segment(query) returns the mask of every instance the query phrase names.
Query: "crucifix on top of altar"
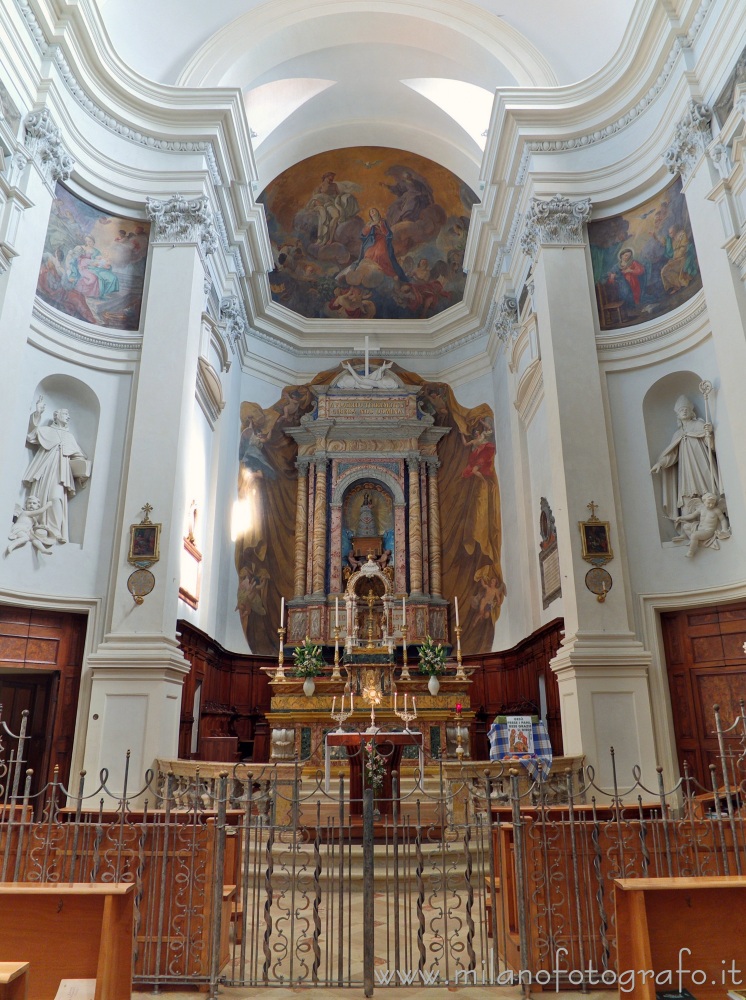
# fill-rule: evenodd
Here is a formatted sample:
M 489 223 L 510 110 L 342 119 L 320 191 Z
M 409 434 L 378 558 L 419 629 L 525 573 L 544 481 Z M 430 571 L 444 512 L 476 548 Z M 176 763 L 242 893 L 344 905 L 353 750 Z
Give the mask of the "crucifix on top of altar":
M 281 648 L 287 641 L 287 655 L 306 639 L 326 649 L 327 670 L 316 680 L 311 698 L 294 691 L 292 674 L 282 666 L 274 684 L 270 721 L 274 732 L 281 730 L 290 757 L 291 721 L 295 753 L 299 746 L 298 729 L 311 729 L 311 745 L 319 745 L 335 699 L 357 698 L 350 723 L 363 728 L 363 710 L 390 726 L 400 725 L 396 699 L 416 698 L 421 718 L 426 721 L 425 749 L 445 752 L 448 739 L 447 722 L 453 722 L 456 704 L 469 715 L 468 682 L 459 663 L 447 677 L 441 695 L 428 690 L 427 677 L 410 671 L 406 655 L 428 639 L 449 644 L 449 603 L 442 591 L 442 563 L 437 444 L 451 428 L 438 426 L 420 400 L 421 386 L 403 382 L 386 359 L 372 367 L 366 343 L 365 364 L 346 362 L 331 383 L 312 385 L 318 405 L 285 432 L 297 441 L 298 483 L 295 520 L 294 593 L 286 602 L 287 624 L 281 623 Z

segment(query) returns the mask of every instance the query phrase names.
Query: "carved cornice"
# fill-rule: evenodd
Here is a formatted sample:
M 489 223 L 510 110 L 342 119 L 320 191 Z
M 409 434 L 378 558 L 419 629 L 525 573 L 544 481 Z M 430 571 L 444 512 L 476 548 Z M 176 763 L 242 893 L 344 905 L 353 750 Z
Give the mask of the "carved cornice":
M 212 214 L 207 198 L 203 197 L 190 200 L 180 195 L 174 195 L 165 200 L 148 197 L 146 201 L 146 210 L 148 218 L 154 226 L 153 243 L 187 244 L 195 243 L 203 256 L 214 253 L 218 246 Z
M 673 143 L 662 155 L 671 174 L 680 174 L 684 183 L 712 140 L 711 124 L 712 112 L 709 106 L 690 100 L 685 113 L 676 126 Z
M 590 216 L 591 208 L 590 197 L 573 201 L 558 194 L 549 199 L 533 197 L 526 213 L 526 223 L 521 242 L 521 248 L 528 257 L 535 261 L 540 245 L 582 245 L 584 241 L 583 225 Z
M 511 295 L 504 295 L 498 304 L 497 313 L 497 317 L 495 323 L 495 330 L 500 340 L 504 343 L 508 343 L 517 336 L 518 330 L 518 314 L 517 299 Z
M 76 164 L 63 145 L 60 131 L 54 123 L 47 108 L 27 114 L 24 124 L 24 140 L 27 150 L 38 165 L 49 185 L 53 186 L 59 181 L 64 181 L 69 178 Z

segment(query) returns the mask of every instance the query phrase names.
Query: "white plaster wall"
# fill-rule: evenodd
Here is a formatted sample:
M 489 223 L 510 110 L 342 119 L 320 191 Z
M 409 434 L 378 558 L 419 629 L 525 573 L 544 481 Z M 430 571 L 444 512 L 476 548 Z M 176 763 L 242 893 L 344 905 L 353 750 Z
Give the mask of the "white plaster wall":
M 526 448 L 528 459 L 530 479 L 530 520 L 528 526 L 529 551 L 528 555 L 531 584 L 531 602 L 538 618 L 538 625 L 542 625 L 564 614 L 561 596 L 553 601 L 546 609 L 542 608 L 541 578 L 539 562 L 539 555 L 541 538 L 539 524 L 541 509 L 540 503 L 542 496 L 547 499 L 552 510 L 556 514 L 564 502 L 564 498 L 554 495 L 551 473 L 551 467 L 546 409 L 542 401 L 526 429 Z M 573 582 L 563 575 L 563 587 L 571 586 Z

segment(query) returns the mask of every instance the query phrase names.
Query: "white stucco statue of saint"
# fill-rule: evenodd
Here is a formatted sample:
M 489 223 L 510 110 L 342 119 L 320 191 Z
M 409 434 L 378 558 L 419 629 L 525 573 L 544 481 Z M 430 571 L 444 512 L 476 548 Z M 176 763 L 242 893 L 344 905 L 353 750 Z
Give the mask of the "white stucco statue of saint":
M 35 537 L 63 543 L 68 541 L 68 502 L 76 493 L 77 488 L 83 488 L 89 479 L 91 468 L 90 463 L 68 427 L 70 417 L 68 409 L 62 408 L 54 411 L 52 421 L 42 425 L 42 419 L 45 408 L 44 399 L 40 396 L 30 418 L 27 443 L 35 449 L 35 453 L 23 476 L 23 483 L 28 489 L 29 496 L 34 496 L 43 510 L 42 516 L 36 518 Z
M 674 408 L 679 425 L 669 445 L 659 457 L 651 472 L 662 474 L 662 504 L 665 514 L 672 519 L 687 509 L 688 500 L 694 497 L 701 498 L 707 491 L 719 496 L 721 491 L 712 424 L 698 417 L 690 400 L 682 394 L 676 401 Z

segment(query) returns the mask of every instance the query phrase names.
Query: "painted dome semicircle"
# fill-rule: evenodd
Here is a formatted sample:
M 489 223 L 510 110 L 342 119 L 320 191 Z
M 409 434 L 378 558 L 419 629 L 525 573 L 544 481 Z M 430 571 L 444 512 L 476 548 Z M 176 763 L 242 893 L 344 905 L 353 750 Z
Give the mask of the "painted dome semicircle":
M 273 301 L 307 318 L 338 319 L 428 319 L 462 300 L 465 282 L 463 259 L 472 207 L 478 200 L 474 192 L 448 169 L 414 153 L 381 147 L 355 147 L 326 151 L 295 164 L 272 181 L 259 198 L 265 206 L 275 265 L 268 277 Z

